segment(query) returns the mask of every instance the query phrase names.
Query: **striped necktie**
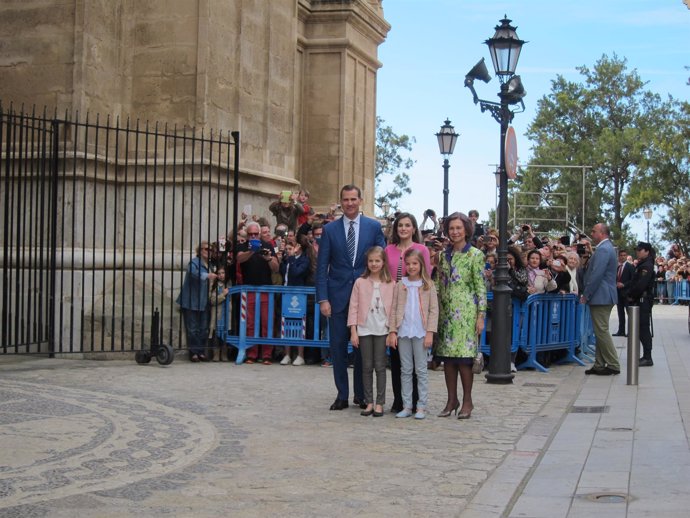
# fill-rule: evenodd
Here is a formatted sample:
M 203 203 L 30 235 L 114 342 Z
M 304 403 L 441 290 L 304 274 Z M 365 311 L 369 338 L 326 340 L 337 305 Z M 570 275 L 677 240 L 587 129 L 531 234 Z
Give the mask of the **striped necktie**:
M 355 240 L 355 236 L 354 221 L 350 221 L 350 224 L 347 235 L 347 250 L 349 259 L 351 264 L 354 264 L 355 252 L 356 243 Z

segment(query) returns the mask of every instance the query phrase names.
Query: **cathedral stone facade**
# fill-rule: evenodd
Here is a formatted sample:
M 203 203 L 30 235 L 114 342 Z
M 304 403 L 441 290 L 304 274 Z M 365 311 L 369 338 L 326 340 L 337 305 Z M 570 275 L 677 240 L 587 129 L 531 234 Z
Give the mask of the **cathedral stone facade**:
M 0 99 L 4 105 L 48 107 L 70 112 L 168 123 L 170 127 L 241 132 L 240 188 L 243 202 L 252 201 L 257 209 L 281 190 L 303 185 L 312 192 L 312 205 L 325 207 L 335 202 L 341 185 L 352 182 L 364 188 L 367 213 L 373 210 L 376 94 L 377 50 L 391 28 L 383 18 L 382 0 L 28 0 L 0 4 Z

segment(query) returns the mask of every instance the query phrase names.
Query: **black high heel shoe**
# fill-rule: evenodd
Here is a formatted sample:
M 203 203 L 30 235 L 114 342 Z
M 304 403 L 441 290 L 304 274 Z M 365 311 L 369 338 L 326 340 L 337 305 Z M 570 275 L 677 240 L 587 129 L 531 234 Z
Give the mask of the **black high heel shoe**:
M 438 413 L 438 417 L 448 417 L 453 413 L 457 414 L 457 411 L 460 406 L 460 402 L 457 402 L 454 407 L 450 408 L 450 410 L 447 406 L 439 415 Z
M 457 415 L 457 419 L 462 420 L 466 419 L 470 419 L 472 411 L 473 411 L 473 407 L 472 405 L 469 411 L 461 412 L 458 414 Z

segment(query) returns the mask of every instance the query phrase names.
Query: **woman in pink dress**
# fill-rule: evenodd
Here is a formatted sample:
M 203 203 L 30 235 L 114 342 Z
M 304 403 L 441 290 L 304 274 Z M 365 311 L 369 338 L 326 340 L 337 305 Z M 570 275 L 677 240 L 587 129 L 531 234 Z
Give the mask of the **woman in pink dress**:
M 428 273 L 432 271 L 429 251 L 427 247 L 423 245 L 417 222 L 414 216 L 409 213 L 399 213 L 393 223 L 390 239 L 390 243 L 385 249 L 389 271 L 394 282 L 398 281 L 407 274 L 403 258 L 406 251 L 411 248 L 419 250 L 423 257 Z M 390 412 L 399 413 L 403 408 L 401 381 L 401 370 L 400 357 L 397 349 L 390 348 L 391 377 L 394 399 Z M 413 407 L 416 407 L 418 397 L 416 376 L 413 376 Z

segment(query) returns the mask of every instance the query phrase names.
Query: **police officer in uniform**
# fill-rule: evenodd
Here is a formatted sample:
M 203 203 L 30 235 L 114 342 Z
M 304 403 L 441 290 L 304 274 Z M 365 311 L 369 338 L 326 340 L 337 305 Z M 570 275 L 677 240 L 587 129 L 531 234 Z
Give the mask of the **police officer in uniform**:
M 639 367 L 654 366 L 651 354 L 652 349 L 651 316 L 654 299 L 654 289 L 655 277 L 654 266 L 655 254 L 651 245 L 646 242 L 639 242 L 636 248 L 636 252 L 638 263 L 628 290 L 629 305 L 636 305 L 640 307 L 639 334 L 643 349 L 643 356 L 639 360 Z

